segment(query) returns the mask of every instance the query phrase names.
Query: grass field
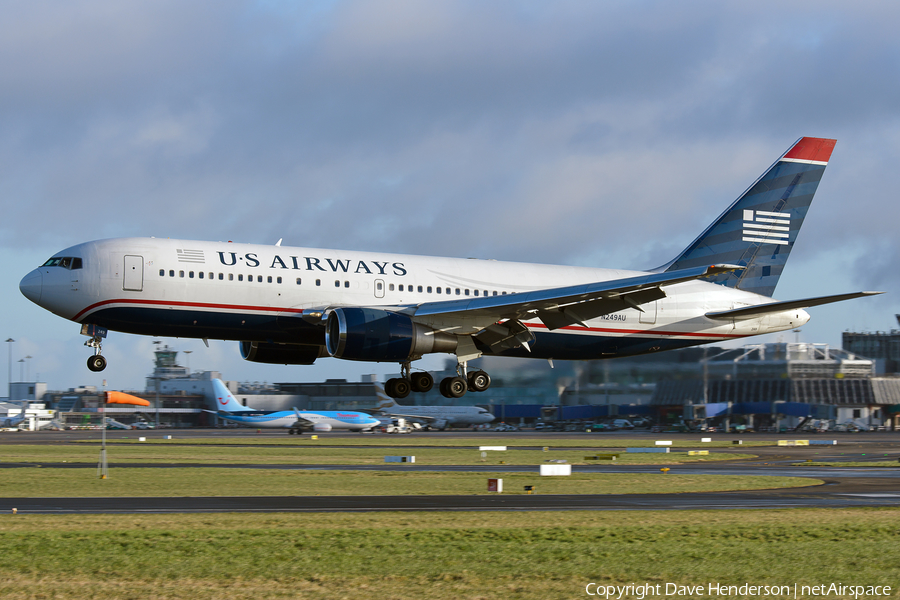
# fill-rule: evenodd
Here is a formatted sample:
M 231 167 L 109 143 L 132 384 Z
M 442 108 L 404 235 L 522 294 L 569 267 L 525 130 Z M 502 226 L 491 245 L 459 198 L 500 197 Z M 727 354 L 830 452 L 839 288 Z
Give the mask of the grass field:
M 314 446 L 332 445 L 347 446 L 440 446 L 476 448 L 482 445 L 506 445 L 510 447 L 599 448 L 654 447 L 656 439 L 672 441 L 672 447 L 698 449 L 734 447 L 733 440 L 740 440 L 743 446 L 775 446 L 776 442 L 738 436 L 715 438 L 710 442 L 701 442 L 701 434 L 692 439 L 675 439 L 663 433 L 651 438 L 629 438 L 617 435 L 587 434 L 574 437 L 527 437 L 511 436 L 500 433 L 482 433 L 468 437 L 431 435 L 427 437 L 416 435 L 361 434 L 353 437 L 333 437 L 326 433 L 318 435 L 316 440 L 307 434 L 298 436 L 288 435 L 283 431 L 262 430 L 253 437 L 191 437 L 174 430 L 170 434 L 162 431 L 136 432 L 125 439 L 119 438 L 108 443 L 125 444 L 173 444 L 250 446 L 257 445 Z M 75 443 L 99 443 L 101 434 L 97 431 L 95 440 L 82 440 Z M 172 435 L 174 440 L 165 440 L 163 435 Z M 144 437 L 147 441 L 139 442 L 138 437 Z
M 55 497 L 184 496 L 320 496 L 341 495 L 486 494 L 488 478 L 503 478 L 505 494 L 522 494 L 526 485 L 534 485 L 539 494 L 600 494 L 725 491 L 809 486 L 823 483 L 815 479 L 784 477 L 658 474 L 576 474 L 566 477 L 542 477 L 537 473 L 339 471 L 314 471 L 277 469 L 205 468 L 126 468 L 110 469 L 110 478 L 100 480 L 95 469 L 16 468 L 0 470 L 0 497 Z
M 384 464 L 385 455 L 414 455 L 419 465 L 466 465 L 499 464 L 501 460 L 510 465 L 538 465 L 548 460 L 564 460 L 572 464 L 589 464 L 585 456 L 612 453 L 608 450 L 550 449 L 546 452 L 540 450 L 511 448 L 504 452 L 489 452 L 484 460 L 476 447 L 420 447 L 413 449 L 402 446 L 390 447 L 318 447 L 307 445 L 239 446 L 160 444 L 136 443 L 132 444 L 108 444 L 107 454 L 109 463 L 194 464 L 318 464 L 367 465 Z M 0 462 L 60 463 L 64 462 L 95 464 L 99 456 L 99 446 L 82 444 L 50 445 L 16 445 L 0 446 Z M 752 458 L 751 454 L 714 453 L 704 456 L 689 456 L 685 451 L 666 454 L 629 454 L 621 452 L 615 462 L 619 464 L 671 464 Z
M 502 512 L 335 514 L 58 516 L 0 515 L 0 595 L 4 600 L 45 599 L 286 599 L 477 600 L 548 600 L 592 597 L 585 593 L 587 583 L 615 584 L 740 585 L 816 585 L 833 583 L 892 586 L 890 597 L 897 597 L 900 534 L 898 509 L 804 510 L 771 511 L 545 512 Z

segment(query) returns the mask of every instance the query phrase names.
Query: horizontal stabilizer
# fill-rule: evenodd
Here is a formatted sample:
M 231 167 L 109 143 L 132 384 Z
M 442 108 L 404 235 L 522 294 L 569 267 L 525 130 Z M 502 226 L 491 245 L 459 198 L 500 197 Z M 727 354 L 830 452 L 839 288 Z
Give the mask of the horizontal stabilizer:
M 858 292 L 787 301 L 769 303 L 725 311 L 705 313 L 707 318 L 715 319 L 746 318 L 796 309 L 802 309 L 857 298 L 885 293 L 878 291 L 863 291 Z

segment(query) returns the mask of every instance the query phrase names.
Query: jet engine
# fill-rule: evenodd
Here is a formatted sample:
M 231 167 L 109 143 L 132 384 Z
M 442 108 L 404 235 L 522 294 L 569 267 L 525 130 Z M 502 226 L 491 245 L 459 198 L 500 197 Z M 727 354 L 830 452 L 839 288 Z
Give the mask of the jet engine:
M 326 320 L 325 348 L 330 356 L 343 359 L 378 362 L 400 362 L 420 357 L 425 354 L 439 352 L 455 352 L 457 344 L 456 337 L 416 323 L 406 315 L 378 309 L 355 307 L 330 309 Z
M 332 425 L 328 424 L 315 424 L 312 429 L 316 432 L 329 432 L 333 430 Z
M 315 346 L 291 344 L 279 344 L 264 342 L 257 342 L 241 341 L 240 346 L 241 356 L 246 361 L 270 364 L 299 365 L 312 365 L 316 359 L 327 355 L 322 346 Z

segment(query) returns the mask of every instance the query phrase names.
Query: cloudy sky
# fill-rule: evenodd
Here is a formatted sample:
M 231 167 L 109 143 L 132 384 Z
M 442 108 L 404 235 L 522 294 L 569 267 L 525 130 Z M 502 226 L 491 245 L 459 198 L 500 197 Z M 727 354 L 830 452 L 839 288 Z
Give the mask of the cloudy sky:
M 899 311 L 897 190 L 900 186 L 900 6 L 893 2 L 624 2 L 387 1 L 383 2 L 173 1 L 134 2 L 75 0 L 68 2 L 8 2 L 0 7 L 0 268 L 0 336 L 17 340 L 0 351 L 0 363 L 13 361 L 13 379 L 41 377 L 54 390 L 84 384 L 139 389 L 151 368 L 153 339 L 112 333 L 103 347 L 111 366 L 100 376 L 89 372 L 78 326 L 33 306 L 17 291 L 20 278 L 59 250 L 82 241 L 116 236 L 147 236 L 327 247 L 640 269 L 655 267 L 673 257 L 800 136 L 833 137 L 839 141 L 775 296 L 784 299 L 867 289 L 887 290 L 883 296 L 814 309 L 799 339 L 840 345 L 841 330 L 890 330 Z M 250 381 L 315 380 L 397 370 L 392 364 L 373 367 L 328 359 L 313 367 L 266 367 L 240 361 L 236 343 L 164 339 L 177 350 L 191 350 L 191 368 L 221 370 L 227 379 Z

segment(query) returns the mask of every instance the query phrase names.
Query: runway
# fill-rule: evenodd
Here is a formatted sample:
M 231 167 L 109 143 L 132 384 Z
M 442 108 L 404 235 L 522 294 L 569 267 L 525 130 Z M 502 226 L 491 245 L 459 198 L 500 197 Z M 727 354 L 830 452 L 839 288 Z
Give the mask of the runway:
M 900 433 L 859 434 L 838 441 L 838 446 L 812 447 L 752 447 L 716 448 L 716 451 L 750 453 L 759 457 L 751 460 L 670 465 L 671 473 L 738 475 L 779 475 L 824 480 L 825 484 L 802 488 L 704 493 L 580 495 L 517 495 L 425 496 L 155 497 L 85 498 L 0 498 L 0 513 L 16 508 L 19 514 L 126 514 L 149 513 L 289 512 L 475 511 L 650 510 L 697 510 L 880 507 L 900 507 L 900 468 L 796 466 L 812 456 L 818 461 L 897 461 L 900 456 Z M 257 468 L 274 469 L 511 472 L 536 472 L 537 466 L 488 465 L 439 467 L 419 465 L 241 465 L 235 464 L 217 468 Z M 83 435 L 63 436 L 42 433 L 37 437 L 1 436 L 0 443 L 59 444 L 78 439 L 92 439 L 87 432 L 75 432 Z M 611 473 L 659 473 L 659 466 L 643 465 L 574 466 L 573 472 Z M 527 446 L 535 434 L 505 435 L 502 441 L 510 445 Z M 211 465 L 147 465 L 123 464 L 121 468 L 207 467 Z M 42 467 L 97 468 L 91 465 L 41 463 Z M 697 434 L 667 434 L 665 439 L 697 439 Z M 35 464 L 0 463 L 0 467 L 16 468 Z M 496 435 L 484 436 L 485 443 L 499 443 Z M 419 434 L 423 446 L 428 446 L 429 434 Z M 203 438 L 222 434 L 216 431 L 199 433 Z M 329 442 L 340 445 L 341 436 L 329 436 Z M 635 439 L 643 436 L 630 432 L 626 439 Z M 585 449 L 590 448 L 592 438 L 585 437 Z M 566 434 L 555 434 L 561 439 L 574 439 Z M 246 432 L 236 431 L 238 438 Z

